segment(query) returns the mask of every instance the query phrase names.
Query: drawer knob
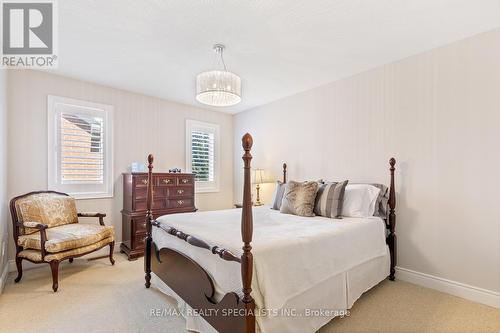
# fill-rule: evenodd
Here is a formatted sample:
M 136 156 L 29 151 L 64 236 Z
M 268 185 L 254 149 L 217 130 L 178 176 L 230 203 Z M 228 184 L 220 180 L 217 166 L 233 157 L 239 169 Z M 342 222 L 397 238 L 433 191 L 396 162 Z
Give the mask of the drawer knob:
M 178 189 L 177 192 L 177 194 L 183 194 L 184 192 L 184 190 L 180 189 Z
M 172 183 L 171 182 L 171 179 L 163 179 L 163 183 L 168 184 Z
M 142 184 L 147 185 L 148 184 L 148 180 L 144 179 L 140 182 L 142 182 Z
M 183 200 L 179 200 L 176 202 L 180 205 L 184 204 L 184 201 Z
M 189 181 L 189 179 L 183 179 L 181 180 L 183 184 L 187 184 Z

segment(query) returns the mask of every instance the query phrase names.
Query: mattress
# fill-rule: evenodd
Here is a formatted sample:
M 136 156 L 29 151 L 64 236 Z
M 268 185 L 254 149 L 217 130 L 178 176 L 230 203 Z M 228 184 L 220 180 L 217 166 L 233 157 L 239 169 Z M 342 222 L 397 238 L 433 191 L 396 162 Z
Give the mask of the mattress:
M 388 269 L 385 264 L 388 251 L 385 241 L 386 231 L 384 221 L 378 217 L 333 219 L 320 217 L 305 217 L 283 214 L 266 206 L 253 208 L 254 231 L 252 244 L 254 261 L 254 272 L 252 282 L 252 293 L 257 309 L 281 309 L 295 299 L 313 295 L 312 300 L 318 295 L 318 286 L 327 286 L 323 293 L 344 291 L 345 295 L 333 295 L 342 304 L 331 304 L 346 309 L 349 305 L 349 296 L 346 291 L 349 281 L 348 273 L 361 265 L 379 259 L 382 264 L 375 268 L 384 273 L 377 274 L 376 283 L 388 276 Z M 227 249 L 237 255 L 241 254 L 242 245 L 240 228 L 241 210 L 236 209 L 218 211 L 167 215 L 157 218 L 158 222 L 168 225 L 201 239 L 212 245 Z M 192 246 L 158 228 L 153 228 L 153 240 L 159 248 L 166 247 L 176 250 L 195 260 L 213 278 L 217 298 L 232 290 L 241 293 L 242 283 L 239 263 L 225 261 L 214 255 L 210 251 Z M 257 321 L 261 331 L 267 332 L 266 317 L 258 317 Z M 332 283 L 343 287 L 331 287 Z

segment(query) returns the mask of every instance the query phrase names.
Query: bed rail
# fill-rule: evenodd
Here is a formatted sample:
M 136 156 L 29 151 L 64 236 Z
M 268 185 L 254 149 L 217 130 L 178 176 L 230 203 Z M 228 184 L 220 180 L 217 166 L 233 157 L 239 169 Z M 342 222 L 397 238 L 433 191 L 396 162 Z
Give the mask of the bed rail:
M 218 246 L 211 246 L 204 241 L 191 235 L 185 233 L 173 227 L 156 221 L 152 221 L 153 225 L 165 231 L 169 234 L 183 240 L 193 246 L 206 249 L 217 255 L 222 259 L 228 261 L 232 261 L 241 263 L 241 259 L 228 250 L 227 250 Z

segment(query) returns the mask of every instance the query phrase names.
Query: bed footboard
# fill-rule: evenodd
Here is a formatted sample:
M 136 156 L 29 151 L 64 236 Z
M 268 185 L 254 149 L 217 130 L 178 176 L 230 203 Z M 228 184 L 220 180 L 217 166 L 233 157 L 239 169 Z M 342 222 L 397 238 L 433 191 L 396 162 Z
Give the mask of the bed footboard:
M 193 260 L 172 249 L 164 248 L 158 250 L 153 241 L 150 251 L 152 272 L 154 273 L 163 281 L 179 296 L 219 332 L 224 333 L 245 333 L 245 306 L 237 294 L 233 292 L 226 294 L 218 303 L 214 298 L 215 291 L 213 281 L 205 270 Z

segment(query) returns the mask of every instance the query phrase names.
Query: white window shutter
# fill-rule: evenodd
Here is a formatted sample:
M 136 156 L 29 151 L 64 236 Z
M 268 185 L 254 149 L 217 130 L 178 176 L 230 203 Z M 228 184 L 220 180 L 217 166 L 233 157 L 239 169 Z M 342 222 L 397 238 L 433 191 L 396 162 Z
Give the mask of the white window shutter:
M 97 198 L 113 196 L 113 173 L 112 132 L 113 106 L 101 104 L 54 96 L 48 96 L 48 141 L 49 145 L 48 168 L 48 189 L 67 193 L 77 198 Z
M 195 173 L 195 178 L 196 182 L 195 187 L 196 192 L 219 192 L 219 125 L 187 119 L 186 122 L 186 167 L 188 171 Z
M 214 153 L 215 137 L 213 133 L 210 133 L 193 130 L 191 133 L 191 137 L 192 143 L 191 142 L 192 162 L 192 172 L 196 173 L 195 178 L 198 181 L 214 181 Z
M 74 113 L 70 114 L 66 113 L 61 113 L 59 117 L 59 135 L 60 141 L 59 152 L 61 157 L 60 162 L 61 166 L 60 179 L 61 184 L 103 184 L 104 180 L 104 119 L 101 117 L 90 117 L 82 114 Z

